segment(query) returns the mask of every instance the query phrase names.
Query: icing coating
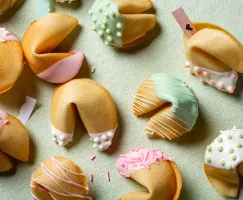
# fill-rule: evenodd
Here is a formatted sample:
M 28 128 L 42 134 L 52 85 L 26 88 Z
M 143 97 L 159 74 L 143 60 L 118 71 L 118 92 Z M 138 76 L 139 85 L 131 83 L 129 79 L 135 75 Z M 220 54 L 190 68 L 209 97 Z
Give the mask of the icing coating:
M 214 71 L 204 68 L 197 66 L 188 61 L 187 61 L 185 65 L 185 68 L 189 68 L 189 72 L 190 74 L 194 74 L 200 78 L 201 83 L 205 83 L 205 82 L 214 87 L 220 90 L 225 92 L 229 92 L 230 94 L 234 93 L 234 91 L 236 87 L 236 83 L 238 79 L 238 74 L 237 72 L 233 70 L 228 72 L 218 72 Z
M 19 41 L 19 39 L 12 33 L 5 28 L 1 27 L 0 28 L 0 42 L 9 41 Z
M 94 144 L 93 145 L 94 148 L 98 148 L 101 151 L 103 151 L 107 149 L 111 146 L 113 137 L 114 137 L 117 127 L 117 125 L 114 129 L 106 131 L 107 132 L 99 133 L 89 133 L 90 139 Z
M 243 162 L 243 129 L 236 129 L 236 127 L 234 127 L 234 128 L 230 130 L 220 131 L 222 133 L 207 147 L 205 155 L 205 164 L 219 169 L 229 170 L 236 169 L 237 166 L 242 162 Z
M 115 3 L 110 0 L 96 0 L 93 5 L 91 11 L 90 9 L 89 13 L 92 17 L 92 30 L 97 32 L 100 37 L 105 44 L 105 45 L 110 46 L 108 45 L 116 46 L 120 46 L 122 45 L 122 41 L 123 23 L 124 25 L 123 19 L 119 12 L 119 9 L 118 4 Z
M 165 154 L 160 150 L 154 150 L 143 148 L 137 148 L 139 149 L 134 149 L 126 154 L 120 156 L 116 163 L 116 167 L 117 169 L 120 173 L 122 175 L 125 177 L 129 177 L 135 172 L 141 169 L 145 168 L 149 169 L 151 164 L 158 163 L 163 160 L 167 160 L 172 161 L 172 160 L 169 156 Z
M 165 74 L 160 73 L 162 74 L 156 74 L 152 75 L 152 79 L 155 86 L 156 94 L 162 101 L 167 101 L 172 103 L 172 106 L 170 111 L 174 114 L 176 118 L 184 123 L 188 131 L 190 131 L 193 127 L 196 122 L 198 115 L 199 111 L 198 110 L 198 103 L 196 97 L 188 86 L 187 83 L 175 78 L 172 76 Z
M 82 65 L 84 58 L 84 54 L 80 52 L 75 52 L 75 54 L 65 58 L 57 62 L 48 68 L 44 71 L 36 75 L 40 78 L 52 83 L 62 83 L 67 81 L 73 78 L 78 72 Z
M 41 187 L 35 186 L 31 184 L 30 186 L 33 188 L 37 188 L 48 193 L 49 195 L 49 191 L 50 191 L 58 195 L 65 197 L 81 199 L 85 199 L 92 200 L 92 198 L 88 196 L 84 196 L 77 194 L 71 192 L 64 188 L 59 182 L 64 182 L 66 183 L 87 191 L 89 190 L 88 187 L 85 187 L 81 184 L 76 183 L 70 178 L 69 178 L 68 174 L 71 174 L 77 176 L 84 176 L 84 174 L 78 173 L 75 172 L 70 170 L 61 164 L 56 158 L 52 156 L 50 159 L 52 162 L 57 168 L 57 169 L 61 171 L 61 172 L 65 177 L 65 179 L 64 179 L 59 176 L 53 171 L 50 170 L 44 163 L 43 161 L 41 164 L 41 168 L 44 173 L 59 187 L 62 192 L 60 192 L 51 188 L 35 179 L 33 175 L 32 176 L 31 181 L 34 182 L 38 183 Z M 33 193 L 32 194 L 33 198 L 39 199 L 33 194 Z
M 4 125 L 8 123 L 8 114 L 5 112 L 1 110 L 0 111 L 0 131 L 3 129 Z
M 71 141 L 72 141 L 74 133 L 65 133 L 57 129 L 51 124 L 51 130 L 53 138 L 53 140 L 57 142 L 59 145 L 60 146 L 64 146 Z

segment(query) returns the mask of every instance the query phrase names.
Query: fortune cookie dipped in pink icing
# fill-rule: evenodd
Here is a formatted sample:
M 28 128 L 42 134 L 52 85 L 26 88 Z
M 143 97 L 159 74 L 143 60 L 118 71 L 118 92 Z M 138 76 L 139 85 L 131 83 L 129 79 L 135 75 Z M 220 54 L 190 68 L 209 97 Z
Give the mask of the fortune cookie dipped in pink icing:
M 54 92 L 53 96 L 51 112 L 51 124 L 53 140 L 57 142 L 61 146 L 65 145 L 72 140 L 74 134 L 75 126 L 75 112 L 78 111 L 80 117 L 90 137 L 91 141 L 93 141 L 93 147 L 97 148 L 101 151 L 108 149 L 112 143 L 112 140 L 116 131 L 117 125 L 117 113 L 115 105 L 113 100 L 109 92 L 102 86 L 94 81 L 87 79 L 74 79 L 57 87 L 57 88 Z
M 14 116 L 10 115 L 5 112 L 0 110 L 0 164 L 0 172 L 4 172 L 9 170 L 13 167 L 8 157 L 9 156 L 10 156 L 19 160 L 24 161 L 28 161 L 29 157 L 29 135 L 27 131 L 20 121 L 16 118 Z
M 42 162 L 32 175 L 31 180 L 31 194 L 34 199 L 39 200 L 92 200 L 92 198 L 88 196 L 89 190 L 87 180 L 82 170 L 72 161 L 62 156 L 52 156 L 52 157 Z
M 118 199 L 121 200 L 178 200 L 182 186 L 182 178 L 179 170 L 175 162 L 171 158 L 161 151 L 156 149 L 138 148 L 140 149 L 134 149 L 130 152 L 126 154 L 121 155 L 119 159 L 117 160 L 116 165 L 117 170 L 125 177 L 129 177 L 143 186 L 148 190 L 146 191 L 133 192 L 123 196 Z
M 29 27 L 25 33 L 23 40 L 23 48 L 25 56 L 30 67 L 33 72 L 40 78 L 52 83 L 62 83 L 67 81 L 73 78 L 77 74 L 79 70 L 82 65 L 84 58 L 84 54 L 78 51 L 74 51 L 66 53 L 54 53 L 53 50 L 73 31 L 78 24 L 78 20 L 72 17 L 65 14 L 56 13 L 52 13 L 46 15 L 40 19 L 32 23 Z
M 23 69 L 24 63 L 24 55 L 23 50 L 21 44 L 16 36 L 5 28 L 0 27 L 0 94 L 5 92 L 12 88 L 15 83 L 20 75 Z
M 231 34 L 229 32 L 218 26 L 210 23 L 204 22 L 193 23 L 197 31 L 191 38 L 184 37 L 184 41 L 186 61 L 185 68 L 188 68 L 190 74 L 194 74 L 200 79 L 201 83 L 206 83 L 222 91 L 227 92 L 231 94 L 234 93 L 236 87 L 236 83 L 238 79 L 238 73 L 243 73 L 243 45 Z
M 152 14 L 143 13 L 150 9 L 153 5 L 151 0 L 96 0 L 93 5 L 89 13 L 92 17 L 92 30 L 96 32 L 100 37 L 105 44 L 120 48 L 128 47 L 137 44 L 147 33 L 149 31 L 155 27 L 156 23 L 156 15 Z

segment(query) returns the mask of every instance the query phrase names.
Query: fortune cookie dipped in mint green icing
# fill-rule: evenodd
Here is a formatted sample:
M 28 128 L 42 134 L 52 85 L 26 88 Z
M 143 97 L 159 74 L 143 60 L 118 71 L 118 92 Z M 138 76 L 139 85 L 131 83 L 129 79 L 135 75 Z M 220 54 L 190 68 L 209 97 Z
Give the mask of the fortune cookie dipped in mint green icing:
M 93 5 L 89 13 L 92 18 L 92 30 L 96 32 L 101 38 L 105 45 L 110 46 L 121 48 L 128 47 L 137 44 L 147 33 L 149 31 L 155 27 L 156 23 L 156 15 L 152 14 L 143 13 L 153 7 L 152 0 L 96 0 Z
M 167 74 L 159 73 L 153 75 L 144 81 L 138 90 L 134 101 L 133 108 L 134 115 L 139 116 L 159 108 L 161 109 L 153 115 L 150 119 L 144 131 L 151 137 L 160 137 L 172 140 L 192 130 L 192 129 L 196 122 L 199 113 L 198 108 L 198 103 L 196 98 L 192 91 L 185 82 Z

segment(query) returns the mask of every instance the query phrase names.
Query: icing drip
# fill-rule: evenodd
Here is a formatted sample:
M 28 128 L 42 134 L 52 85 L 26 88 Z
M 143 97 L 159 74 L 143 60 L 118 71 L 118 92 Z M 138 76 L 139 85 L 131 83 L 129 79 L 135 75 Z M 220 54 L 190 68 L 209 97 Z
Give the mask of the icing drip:
M 5 28 L 0 27 L 0 42 L 9 41 L 19 41 L 17 37 L 13 34 L 10 32 Z
M 107 149 L 111 146 L 112 142 L 112 140 L 116 131 L 117 127 L 117 125 L 114 129 L 106 131 L 107 132 L 99 133 L 89 133 L 91 141 L 93 141 L 94 145 L 93 146 L 94 148 L 98 148 L 101 151 L 103 151 Z
M 189 68 L 189 73 L 194 74 L 200 78 L 201 83 L 205 83 L 205 82 L 214 87 L 220 90 L 225 92 L 229 92 L 230 94 L 234 93 L 234 91 L 236 87 L 236 83 L 238 79 L 238 74 L 237 72 L 233 70 L 228 72 L 218 72 L 214 71 L 204 68 L 197 66 L 188 61 L 187 61 L 185 65 L 185 68 Z
M 65 133 L 57 129 L 51 124 L 51 130 L 53 138 L 53 140 L 57 142 L 59 145 L 60 146 L 64 146 L 68 143 L 71 142 L 73 137 L 74 133 Z
M 11 4 L 11 6 L 12 8 L 15 2 L 15 0 L 7 0 L 3 0 L 2 5 L 0 8 L 0 14 L 1 16 L 3 12 L 8 4 L 9 1 Z M 12 1 L 12 3 L 10 2 Z
M 157 96 L 163 101 L 171 102 L 172 104 L 171 111 L 178 120 L 182 121 L 185 125 L 188 131 L 190 131 L 193 127 L 196 122 L 198 115 L 198 103 L 196 97 L 186 83 L 180 80 L 166 74 L 154 74 L 152 77 L 153 82 L 150 86 L 148 85 L 148 87 L 153 87 L 152 84 L 154 84 Z M 150 82 L 147 83 L 149 84 Z
M 116 165 L 117 170 L 125 177 L 130 177 L 130 175 L 139 170 L 145 168 L 150 169 L 150 165 L 155 164 L 153 163 L 158 163 L 163 160 L 167 160 L 172 161 L 172 159 L 161 151 L 159 150 L 153 150 L 142 148 L 138 148 L 140 149 L 134 149 L 128 153 L 124 155 L 120 155 L 120 158 L 117 160 Z
M 221 133 L 207 148 L 205 155 L 205 164 L 219 169 L 231 170 L 233 169 L 235 170 L 238 165 L 242 162 L 243 162 L 243 129 L 236 129 L 236 127 L 232 128 L 234 129 L 224 131 L 220 131 Z
M 92 17 L 93 25 L 92 30 L 97 32 L 100 37 L 105 44 L 105 45 L 120 46 L 122 45 L 122 41 L 123 23 L 123 19 L 119 12 L 119 9 L 118 4 L 115 3 L 110 0 L 105 0 L 107 1 L 101 0 L 96 0 L 93 5 L 91 11 L 90 9 L 89 13 Z
M 52 162 L 58 169 L 64 175 L 65 179 L 62 178 L 57 175 L 52 171 L 42 162 L 41 164 L 41 168 L 44 173 L 59 187 L 62 191 L 63 192 L 59 192 L 41 183 L 34 178 L 32 174 L 32 181 L 37 183 L 41 186 L 41 187 L 40 187 L 31 185 L 32 188 L 36 188 L 41 189 L 43 190 L 44 189 L 40 188 L 43 187 L 47 190 L 44 190 L 45 191 L 48 193 L 50 191 L 58 195 L 71 198 L 85 199 L 92 200 L 92 198 L 88 196 L 84 196 L 70 192 L 64 188 L 62 186 L 58 181 L 64 182 L 74 186 L 85 190 L 88 191 L 88 188 L 84 186 L 73 181 L 69 177 L 66 172 L 67 172 L 73 175 L 80 176 L 84 176 L 84 174 L 74 172 L 68 169 L 59 162 L 55 157 L 51 157 L 51 160 Z M 37 199 L 39 199 L 33 195 L 35 194 L 32 194 L 33 197 Z
M 8 122 L 8 114 L 5 112 L 1 110 L 0 111 L 0 132 L 2 130 L 6 123 L 7 125 Z

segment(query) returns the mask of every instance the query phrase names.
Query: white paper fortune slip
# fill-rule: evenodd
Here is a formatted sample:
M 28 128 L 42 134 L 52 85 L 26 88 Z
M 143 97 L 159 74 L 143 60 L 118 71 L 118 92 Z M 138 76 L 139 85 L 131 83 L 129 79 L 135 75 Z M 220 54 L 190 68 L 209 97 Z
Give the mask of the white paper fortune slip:
M 185 12 L 183 8 L 180 8 L 178 9 L 173 12 L 172 13 L 174 17 L 177 21 L 180 26 L 188 38 L 191 38 L 197 31 L 196 29 Z
M 31 115 L 36 104 L 37 100 L 30 97 L 26 96 L 26 102 L 24 103 L 20 109 L 20 116 L 19 114 L 18 119 L 22 122 L 23 126 L 24 124 L 25 126 L 28 121 Z

